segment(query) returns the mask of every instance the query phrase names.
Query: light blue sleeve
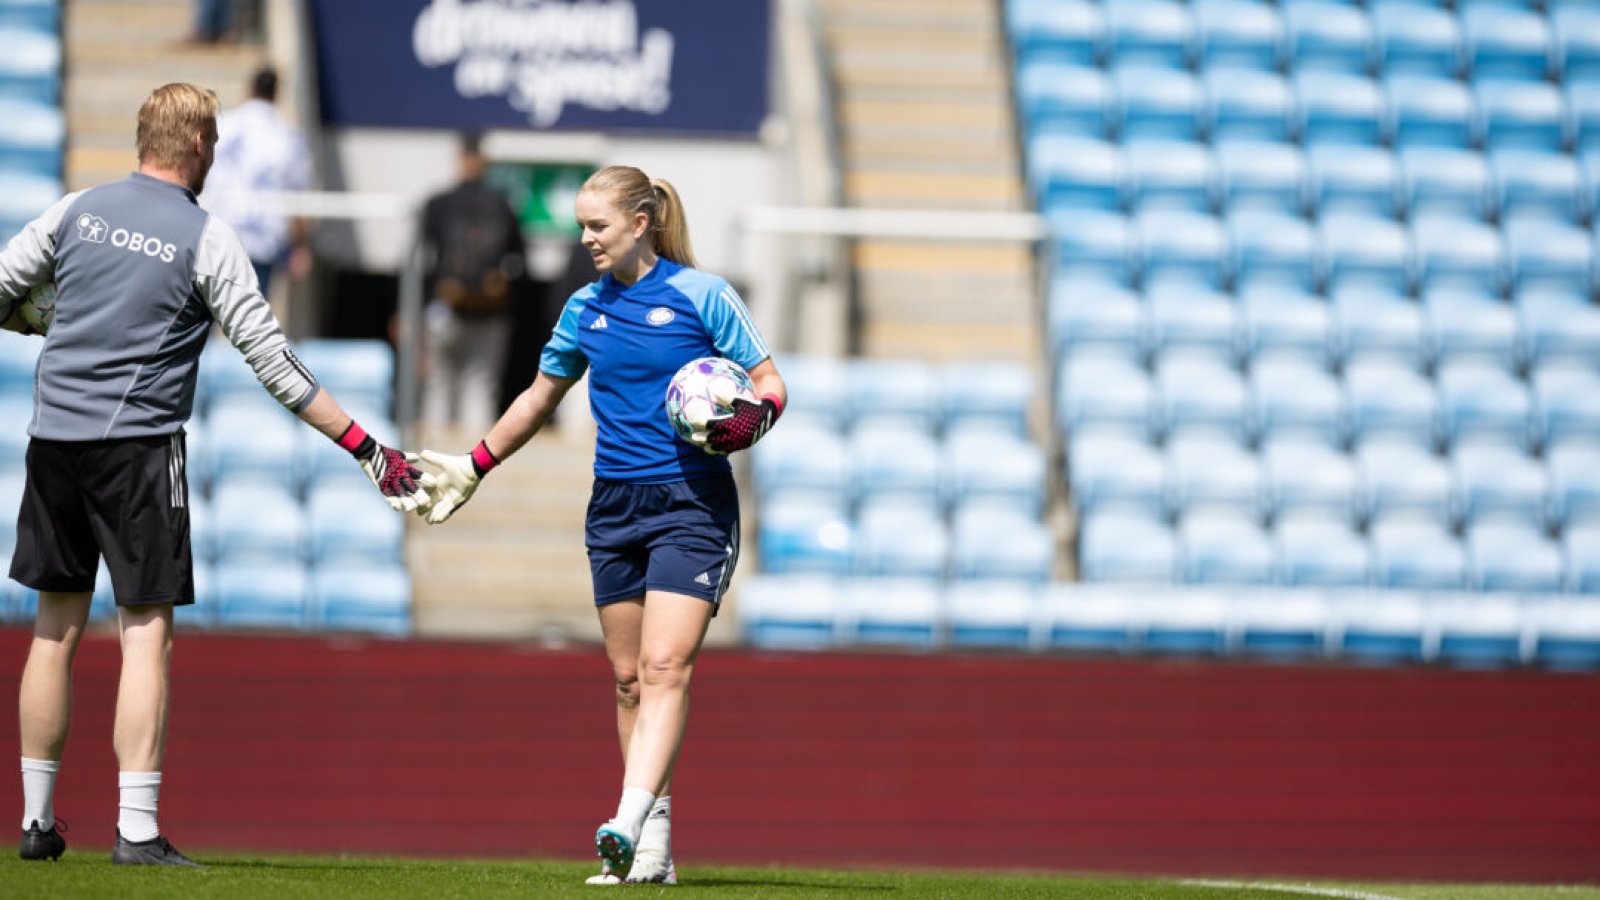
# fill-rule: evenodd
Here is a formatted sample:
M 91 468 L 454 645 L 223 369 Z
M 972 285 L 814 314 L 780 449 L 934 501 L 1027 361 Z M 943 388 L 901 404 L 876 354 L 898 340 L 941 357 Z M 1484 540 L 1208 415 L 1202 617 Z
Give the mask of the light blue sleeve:
M 743 301 L 732 287 L 720 278 L 711 278 L 703 291 L 695 293 L 695 302 L 699 313 L 718 352 L 748 370 L 767 359 L 771 354 Z
M 539 370 L 553 376 L 576 380 L 582 377 L 588 366 L 588 361 L 578 345 L 578 318 L 585 307 L 588 293 L 584 290 L 574 294 L 567 302 L 550 339 L 542 350 Z

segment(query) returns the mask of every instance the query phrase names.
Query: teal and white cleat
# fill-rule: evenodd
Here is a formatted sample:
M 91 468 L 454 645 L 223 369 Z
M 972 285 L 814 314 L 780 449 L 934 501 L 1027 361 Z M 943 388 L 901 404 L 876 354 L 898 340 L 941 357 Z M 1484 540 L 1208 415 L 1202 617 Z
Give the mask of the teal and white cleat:
M 609 865 L 610 869 L 615 872 L 629 872 L 635 853 L 635 839 L 627 833 L 615 821 L 607 821 L 598 828 L 595 837 L 597 852 Z
M 625 880 L 629 884 L 652 884 L 677 885 L 678 880 L 672 859 L 663 859 L 645 851 L 637 856 Z
M 617 885 L 623 883 L 623 879 L 615 875 L 609 862 L 603 862 L 602 867 L 602 872 L 586 879 L 585 883 L 592 885 Z

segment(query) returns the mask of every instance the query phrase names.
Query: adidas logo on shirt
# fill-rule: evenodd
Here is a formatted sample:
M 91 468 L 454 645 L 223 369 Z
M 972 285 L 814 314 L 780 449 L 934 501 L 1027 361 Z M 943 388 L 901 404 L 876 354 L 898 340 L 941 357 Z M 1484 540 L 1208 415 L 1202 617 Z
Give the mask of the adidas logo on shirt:
M 588 327 L 592 330 L 604 329 L 608 327 L 606 316 L 602 314 Z

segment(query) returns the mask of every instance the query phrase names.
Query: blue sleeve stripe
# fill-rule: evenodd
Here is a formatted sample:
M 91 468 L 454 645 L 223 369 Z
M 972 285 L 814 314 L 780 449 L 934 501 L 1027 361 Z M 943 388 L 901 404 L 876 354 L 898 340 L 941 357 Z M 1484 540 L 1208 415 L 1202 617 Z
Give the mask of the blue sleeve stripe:
M 765 358 L 771 355 L 759 331 L 754 324 L 745 305 L 731 287 L 725 287 L 721 292 L 721 296 L 730 306 L 743 327 L 750 341 Z

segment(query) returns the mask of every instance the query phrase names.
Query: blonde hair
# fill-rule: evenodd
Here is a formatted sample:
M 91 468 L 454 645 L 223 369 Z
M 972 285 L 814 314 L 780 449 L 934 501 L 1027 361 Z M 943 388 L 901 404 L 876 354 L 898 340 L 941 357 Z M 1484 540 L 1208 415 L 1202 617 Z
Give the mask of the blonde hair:
M 138 160 L 141 165 L 150 164 L 171 168 L 181 165 L 190 153 L 194 136 L 202 131 L 213 134 L 220 107 L 216 92 L 187 83 L 171 83 L 155 89 L 146 99 L 139 110 L 136 140 Z
M 586 180 L 582 189 L 606 193 L 617 208 L 629 214 L 644 212 L 649 222 L 647 231 L 653 250 L 660 256 L 687 267 L 696 267 L 681 200 L 675 188 L 664 179 L 652 179 L 639 169 L 631 166 L 611 166 L 598 170 Z

